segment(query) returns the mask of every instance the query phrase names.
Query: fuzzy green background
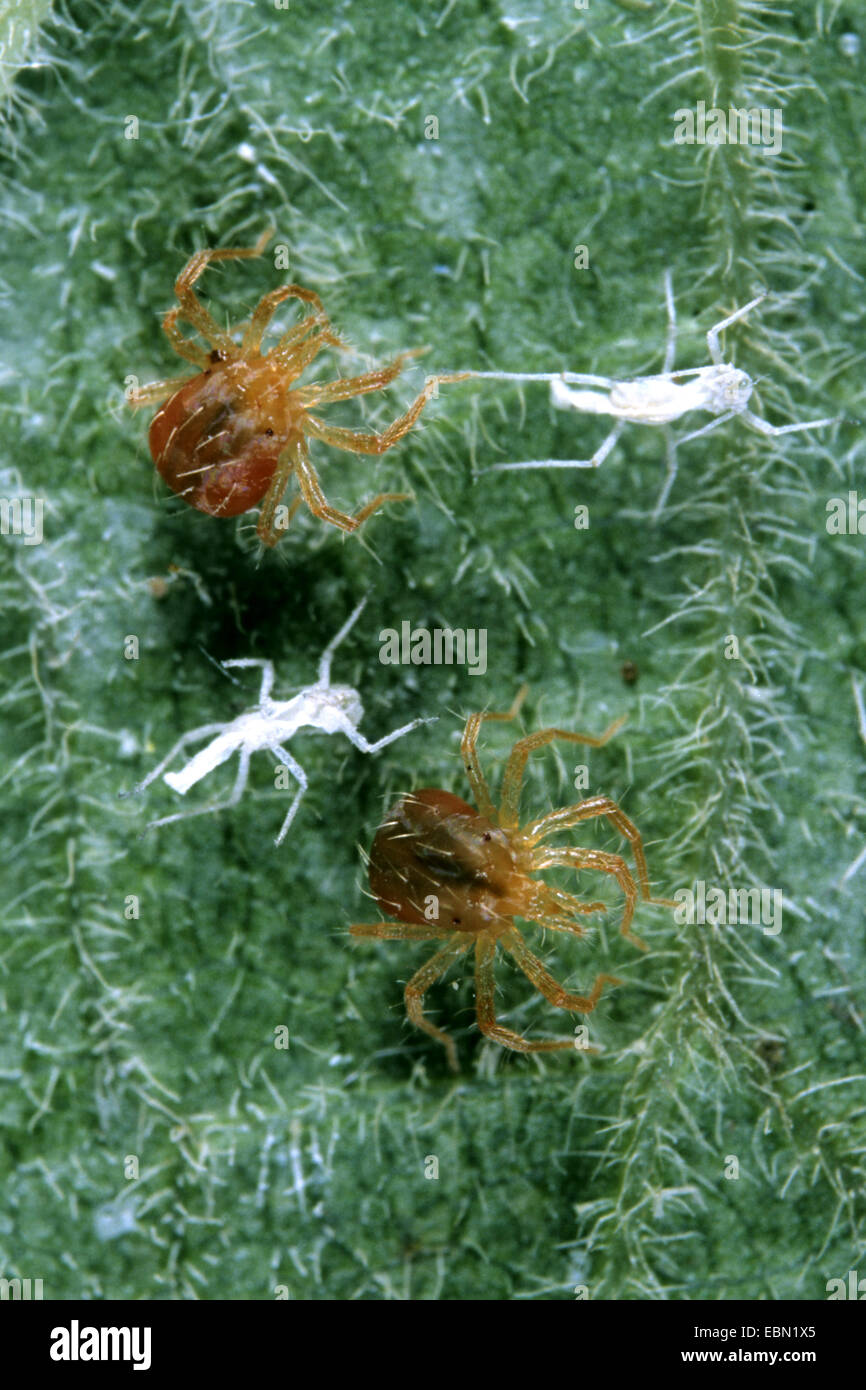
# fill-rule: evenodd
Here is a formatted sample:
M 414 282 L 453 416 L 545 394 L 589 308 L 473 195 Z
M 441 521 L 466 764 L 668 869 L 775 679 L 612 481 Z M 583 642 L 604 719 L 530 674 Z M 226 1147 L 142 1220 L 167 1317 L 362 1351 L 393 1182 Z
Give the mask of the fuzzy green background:
M 845 876 L 866 844 L 866 786 L 855 692 L 864 675 L 864 535 L 827 535 L 826 501 L 857 489 L 862 436 L 866 58 L 839 6 L 796 2 L 779 18 L 752 4 L 455 0 L 445 3 L 81 3 L 0 6 L 6 93 L 0 264 L 4 334 L 0 496 L 45 498 L 45 542 L 1 536 L 0 1276 L 43 1279 L 45 1298 L 571 1299 L 765 1299 L 826 1297 L 826 1283 L 866 1264 L 863 866 Z M 705 329 L 766 286 L 770 297 L 726 336 L 725 353 L 759 380 L 754 408 L 775 423 L 841 414 L 839 426 L 769 441 L 736 420 L 680 449 L 680 472 L 663 515 L 650 521 L 666 469 L 661 431 L 632 425 L 599 471 L 480 474 L 494 460 L 586 457 L 603 439 L 605 421 L 551 409 L 545 386 L 444 386 L 414 433 L 379 461 L 312 446 L 328 497 L 349 509 L 380 488 L 415 492 L 348 538 L 302 512 L 275 551 L 260 555 L 252 517 L 220 522 L 189 510 L 157 479 L 146 447 L 147 414 L 127 410 L 123 386 L 183 371 L 159 328 L 179 268 L 201 246 L 250 245 L 267 225 L 290 250 L 290 278 L 265 257 L 209 270 L 200 290 L 219 319 L 234 322 L 286 277 L 317 290 L 356 354 L 315 364 L 331 376 L 427 343 L 431 352 L 389 391 L 328 410 L 329 420 L 379 429 L 402 411 L 429 371 L 463 368 L 641 374 L 661 370 L 665 331 L 662 273 L 671 268 L 679 317 L 678 366 L 706 363 Z M 579 992 L 603 969 L 621 977 L 588 1021 L 599 1055 L 516 1056 L 481 1038 L 465 960 L 427 997 L 431 1017 L 456 1035 L 464 1072 L 450 1076 L 441 1047 L 406 1023 L 401 986 L 433 947 L 349 939 L 349 924 L 376 919 L 360 855 L 396 795 L 426 784 L 467 794 L 457 744 L 468 711 L 506 707 L 526 679 L 522 730 L 554 724 L 596 732 L 625 712 L 628 726 L 602 751 L 552 748 L 534 758 L 521 802 L 526 819 L 573 800 L 576 762 L 641 828 L 657 893 L 693 884 L 780 889 L 785 911 L 777 937 L 756 926 L 678 926 L 664 909 L 640 907 L 635 925 L 653 949 L 644 957 L 618 935 L 619 896 L 589 873 L 562 882 L 612 907 L 583 941 L 525 930 L 555 975 Z M 261 753 L 240 806 L 139 835 L 147 820 L 179 808 L 161 780 L 140 800 L 118 800 L 187 729 L 239 714 L 257 689 L 252 674 L 232 685 L 214 663 L 230 657 L 272 656 L 283 696 L 313 680 L 320 650 L 365 593 L 368 607 L 335 660 L 334 678 L 358 686 L 371 740 L 419 714 L 440 716 L 372 758 L 314 731 L 291 743 L 312 784 L 284 846 L 272 846 L 286 804 Z M 380 665 L 378 633 L 402 623 L 488 629 L 489 670 Z M 698 103 L 783 109 L 784 149 L 674 145 L 674 110 Z M 531 1037 L 567 1035 L 575 1025 L 500 961 L 499 1017 Z M 516 728 L 486 726 L 481 757 L 494 782 Z M 233 763 L 189 793 L 196 806 L 230 786 Z M 579 843 L 620 851 L 610 828 L 592 826 Z

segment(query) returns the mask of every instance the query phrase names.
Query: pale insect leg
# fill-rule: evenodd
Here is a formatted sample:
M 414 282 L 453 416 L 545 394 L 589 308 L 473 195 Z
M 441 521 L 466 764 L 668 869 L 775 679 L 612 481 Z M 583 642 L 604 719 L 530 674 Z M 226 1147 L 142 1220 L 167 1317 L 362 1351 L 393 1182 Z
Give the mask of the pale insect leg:
M 274 754 L 293 776 L 298 784 L 298 790 L 292 803 L 284 819 L 279 832 L 275 840 L 275 845 L 280 846 L 293 820 L 302 798 L 308 788 L 308 784 L 305 772 L 293 757 L 281 746 L 276 746 L 271 750 Z
M 570 392 L 567 388 L 571 385 L 599 388 L 609 392 L 618 384 L 614 379 L 588 374 L 563 372 L 559 374 L 488 373 L 471 373 L 475 376 L 508 381 L 549 381 L 551 385 L 551 400 L 557 407 L 578 409 L 591 413 L 611 413 L 608 402 L 595 391 Z M 481 472 L 544 468 L 560 468 L 565 469 L 599 467 L 613 450 L 621 434 L 625 422 L 619 421 L 590 459 L 584 460 L 540 460 L 492 465 Z M 676 337 L 676 317 L 672 286 L 671 272 L 667 270 L 664 277 L 664 283 L 668 322 L 667 344 L 662 375 L 671 375 L 674 360 Z M 666 496 L 666 491 L 657 507 L 658 511 Z M 672 475 L 667 484 L 668 491 L 673 481 Z
M 227 659 L 221 664 L 225 668 L 247 668 L 262 667 L 262 679 L 257 704 L 262 705 L 270 696 L 275 678 L 273 663 L 267 659 L 243 658 Z
M 677 445 L 669 426 L 664 426 L 666 451 L 667 471 L 663 485 L 652 514 L 652 521 L 656 522 L 659 518 L 669 495 L 677 475 Z
M 166 771 L 163 775 L 163 781 L 176 792 L 184 796 L 195 785 L 217 767 L 228 761 L 245 741 L 243 736 L 238 730 L 238 720 L 225 725 L 222 732 L 195 753 L 193 757 L 177 771 Z
M 746 422 L 763 434 L 773 437 L 822 427 L 837 422 L 838 417 L 830 417 L 782 426 L 774 426 L 747 409 L 720 417 L 718 423 L 731 418 L 731 414 L 739 413 Z M 742 318 L 763 301 L 766 296 L 764 292 L 707 331 L 708 350 L 713 364 L 723 365 L 723 358 L 719 341 L 719 334 L 727 327 Z M 686 437 L 690 440 L 707 431 L 706 429 Z
M 239 764 L 238 773 L 231 793 L 227 800 L 210 804 L 200 808 L 177 813 L 149 822 L 145 829 L 150 829 L 181 820 L 232 808 L 240 801 L 248 779 L 250 758 L 252 750 L 246 746 L 242 745 L 239 752 Z
M 356 607 L 338 632 L 325 649 L 320 659 L 318 671 L 318 685 L 326 687 L 330 685 L 330 668 L 334 653 L 359 617 L 367 602 L 366 596 Z
M 709 329 L 706 336 L 709 354 L 712 362 L 716 365 L 723 365 L 724 361 L 719 341 L 719 336 L 727 327 L 741 319 L 766 298 L 766 292 L 763 292 L 748 303 Z
M 750 411 L 744 409 L 739 411 L 732 410 L 721 415 L 705 426 L 688 434 L 679 440 L 677 444 L 682 444 L 707 434 L 733 418 L 738 416 L 751 426 L 763 434 L 772 437 L 821 427 L 837 423 L 840 417 L 831 417 L 781 426 L 774 426 Z
M 179 752 L 189 744 L 199 739 L 211 736 L 222 732 L 226 727 L 226 723 L 212 723 L 187 732 L 178 739 L 169 752 L 143 780 L 132 788 L 118 793 L 119 798 L 125 798 L 144 791 L 162 772 L 170 763 Z
M 484 473 L 492 471 L 507 471 L 544 468 L 555 469 L 598 468 L 614 448 L 624 427 L 624 421 L 619 421 L 591 458 L 584 460 L 568 460 L 554 459 L 496 464 L 480 471 Z M 557 376 L 553 381 L 562 381 Z
M 602 390 L 610 391 L 617 383 L 614 379 L 595 375 L 568 372 L 554 373 L 489 372 L 463 372 L 458 378 L 485 379 L 519 383 L 544 382 L 551 384 L 553 402 L 562 408 L 574 407 L 565 385 L 576 385 L 599 388 L 599 392 L 583 392 L 584 402 L 581 408 L 596 414 L 610 413 L 607 400 L 598 393 Z M 593 456 L 586 460 L 537 460 L 492 465 L 479 471 L 479 475 L 492 471 L 547 468 L 587 468 L 600 466 L 616 444 L 622 429 L 622 423 L 618 423 Z
M 839 417 L 831 417 L 781 426 L 773 426 L 759 416 L 754 415 L 751 411 L 746 410 L 740 413 L 745 421 L 764 435 L 774 437 L 821 427 L 833 424 L 838 422 Z
M 337 728 L 333 731 L 343 733 L 356 748 L 365 753 L 375 753 L 400 737 L 422 724 L 437 722 L 437 717 L 420 717 L 384 736 L 373 743 L 369 743 L 363 734 L 354 726 L 349 718 L 341 712 L 335 711 L 333 716 Z
M 677 441 L 677 444 L 683 444 L 699 437 L 701 437 L 711 432 L 735 417 L 738 413 L 742 415 L 749 412 L 739 412 L 732 410 L 716 417 L 706 425 L 696 430 L 691 432 Z
M 663 369 L 663 374 L 670 374 L 673 368 L 676 342 L 676 318 L 675 305 L 672 286 L 672 278 L 670 269 L 666 269 L 664 275 L 664 287 L 668 320 L 668 328 L 667 343 Z
M 569 372 L 535 373 L 524 373 L 489 371 L 472 371 L 468 372 L 449 374 L 457 379 L 488 379 L 515 383 L 538 382 L 554 383 L 560 381 L 573 385 L 591 386 L 610 391 L 617 383 L 615 379 L 595 375 Z

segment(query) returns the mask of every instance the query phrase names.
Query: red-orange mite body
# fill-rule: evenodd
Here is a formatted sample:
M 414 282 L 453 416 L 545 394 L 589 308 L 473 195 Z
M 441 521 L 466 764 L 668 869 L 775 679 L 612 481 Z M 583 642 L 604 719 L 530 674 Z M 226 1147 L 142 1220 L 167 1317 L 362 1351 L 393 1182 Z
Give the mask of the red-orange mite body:
M 377 391 L 395 379 L 418 349 L 402 353 L 389 365 L 356 377 L 294 387 L 297 380 L 324 347 L 346 348 L 333 331 L 318 295 L 293 283 L 265 294 L 236 342 L 229 331 L 221 329 L 191 288 L 211 261 L 259 256 L 271 234 L 269 230 L 254 247 L 198 251 L 174 283 L 179 306 L 166 314 L 162 325 L 176 352 L 200 368 L 194 377 L 155 382 L 132 393 L 132 406 L 162 402 L 149 430 L 149 447 L 157 469 L 170 488 L 193 508 L 215 517 L 235 517 L 261 504 L 257 535 L 271 547 L 303 503 L 319 518 L 349 533 L 387 501 L 406 500 L 408 494 L 380 493 L 351 516 L 328 503 L 307 449 L 308 435 L 343 451 L 377 455 L 389 450 L 411 429 L 440 382 L 462 379 L 462 375 L 431 377 L 409 409 L 380 434 L 329 426 L 310 411 L 314 407 Z M 278 305 L 291 296 L 312 307 L 310 313 L 281 337 L 266 354 L 261 351 L 262 337 Z M 179 317 L 191 323 L 209 345 L 209 351 L 177 330 Z M 299 489 L 290 506 L 277 511 L 292 477 Z
M 303 408 L 294 398 L 296 393 L 284 391 L 278 367 L 259 357 L 241 362 L 221 363 L 189 381 L 157 412 L 149 430 L 149 445 L 156 467 L 171 489 L 196 509 L 213 516 L 234 517 L 259 504 L 271 486 L 282 450 L 302 434 Z
M 455 931 L 465 933 L 490 932 L 498 936 L 506 930 L 514 916 L 532 916 L 533 900 L 543 885 L 533 884 L 527 893 L 528 881 L 520 869 L 518 855 L 505 832 L 451 792 L 424 788 L 400 800 L 377 831 L 370 853 L 369 878 L 371 891 L 383 913 L 408 923 L 429 923 L 429 897 L 434 894 L 439 923 Z
M 513 919 L 522 918 L 557 931 L 584 934 L 577 917 L 607 910 L 603 902 L 583 900 L 532 875 L 552 866 L 595 870 L 615 877 L 626 898 L 620 931 L 637 947 L 647 948 L 630 930 L 638 897 L 671 907 L 676 904 L 652 896 L 641 838 L 636 828 L 613 800 L 601 795 L 551 812 L 520 828 L 517 805 L 528 755 L 535 749 L 558 739 L 601 747 L 623 723 L 617 720 L 600 737 L 546 728 L 515 742 L 506 766 L 500 807 L 494 806 L 478 760 L 476 745 L 482 721 L 514 719 L 525 693 L 523 689 L 507 714 L 483 712 L 469 716 L 462 739 L 462 757 L 479 809 L 442 789 L 423 789 L 399 799 L 377 831 L 369 857 L 369 887 L 381 911 L 399 921 L 352 925 L 352 935 L 392 939 L 445 941 L 440 950 L 411 977 L 404 991 L 409 1019 L 444 1046 L 452 1070 L 459 1070 L 454 1039 L 424 1016 L 423 996 L 457 956 L 475 946 L 476 1017 L 483 1034 L 506 1047 L 521 1052 L 552 1051 L 576 1046 L 572 1038 L 532 1041 L 497 1023 L 494 1002 L 494 960 L 500 945 L 536 988 L 556 1007 L 583 1013 L 592 1012 L 606 983 L 620 983 L 613 975 L 599 974 L 587 996 L 573 995 L 557 982 L 528 948 Z M 600 816 L 606 817 L 630 843 L 637 872 L 637 883 L 621 856 L 576 846 L 552 847 L 541 844 L 551 834 Z

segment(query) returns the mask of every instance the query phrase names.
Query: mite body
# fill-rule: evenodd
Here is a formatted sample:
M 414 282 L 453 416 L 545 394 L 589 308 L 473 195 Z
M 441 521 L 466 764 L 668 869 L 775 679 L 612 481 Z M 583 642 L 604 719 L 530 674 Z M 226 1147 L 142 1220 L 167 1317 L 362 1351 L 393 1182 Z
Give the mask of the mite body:
M 162 327 L 177 354 L 199 368 L 196 376 L 153 382 L 130 395 L 132 406 L 161 405 L 150 427 L 149 445 L 157 470 L 171 489 L 193 508 L 214 517 L 235 517 L 261 505 L 257 533 L 264 545 L 274 546 L 300 506 L 305 504 L 316 517 L 349 533 L 387 502 L 407 500 L 409 494 L 379 493 L 352 515 L 329 504 L 309 453 L 307 438 L 315 438 L 341 451 L 378 456 L 396 445 L 412 428 L 440 382 L 462 379 L 462 375 L 430 377 L 408 410 L 379 434 L 326 425 L 310 409 L 377 391 L 392 382 L 423 348 L 403 352 L 390 364 L 358 376 L 296 386 L 296 382 L 325 347 L 346 350 L 346 344 L 334 332 L 318 294 L 293 283 L 264 294 L 243 330 L 240 341 L 219 326 L 192 288 L 210 262 L 259 256 L 272 233 L 268 230 L 254 247 L 203 250 L 194 254 L 174 284 L 179 306 L 166 313 Z M 301 301 L 310 311 L 263 354 L 262 338 L 277 307 L 289 297 Z M 178 319 L 191 323 L 208 347 L 179 333 Z M 291 480 L 298 492 L 281 513 L 278 509 Z
M 477 1023 L 484 1034 L 504 1047 L 521 1052 L 553 1051 L 574 1047 L 573 1039 L 530 1040 L 496 1021 L 494 963 L 500 947 L 552 1005 L 584 1014 L 593 1011 L 605 985 L 620 983 L 613 975 L 598 974 L 587 996 L 572 994 L 556 981 L 528 947 L 514 920 L 520 918 L 557 932 L 583 936 L 582 916 L 608 910 L 603 902 L 584 900 L 537 877 L 538 872 L 551 868 L 597 871 L 615 878 L 626 898 L 620 930 L 639 949 L 646 946 L 630 929 L 638 898 L 672 907 L 674 903 L 652 897 L 640 833 L 613 800 L 601 795 L 555 810 L 520 827 L 518 802 L 529 753 L 556 740 L 601 747 L 624 722 L 618 719 L 597 737 L 550 727 L 516 740 L 506 765 L 500 805 L 494 805 L 477 756 L 477 739 L 483 720 L 513 720 L 526 693 L 523 688 L 508 713 L 482 712 L 468 716 L 460 749 L 477 808 L 444 789 L 425 788 L 399 799 L 377 831 L 369 855 L 369 887 L 380 911 L 398 921 L 352 925 L 352 935 L 415 941 L 440 940 L 442 946 L 411 978 L 404 989 L 408 1019 L 443 1045 L 451 1068 L 459 1071 L 455 1040 L 424 1015 L 423 996 L 457 957 L 474 948 Z M 638 882 L 621 856 L 578 846 L 548 846 L 546 838 L 597 817 L 605 817 L 630 843 Z

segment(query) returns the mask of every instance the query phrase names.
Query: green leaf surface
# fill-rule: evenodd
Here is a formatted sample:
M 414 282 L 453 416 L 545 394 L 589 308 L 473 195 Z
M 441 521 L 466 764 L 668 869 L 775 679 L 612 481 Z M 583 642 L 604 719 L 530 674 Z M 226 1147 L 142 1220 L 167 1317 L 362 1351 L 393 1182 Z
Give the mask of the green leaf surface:
M 80 3 L 4 7 L 2 475 L 0 1062 L 0 1276 L 38 1279 L 49 1298 L 568 1299 L 812 1299 L 857 1266 L 864 1248 L 864 740 L 864 536 L 827 533 L 827 501 L 857 491 L 862 445 L 864 57 L 838 7 L 803 3 L 781 9 L 726 0 L 651 5 L 523 0 L 442 4 Z M 322 357 L 310 374 L 358 373 L 413 346 L 431 350 L 388 390 L 328 409 L 328 421 L 378 430 L 406 408 L 429 371 L 582 371 L 621 379 L 661 371 L 665 342 L 664 270 L 673 273 L 680 367 L 707 364 L 706 329 L 765 288 L 767 299 L 725 334 L 724 353 L 755 379 L 754 411 L 776 425 L 839 414 L 835 427 L 769 439 L 737 419 L 679 448 L 679 472 L 662 514 L 651 519 L 666 474 L 663 431 L 631 424 L 598 471 L 483 472 L 492 462 L 588 457 L 610 421 L 551 408 L 546 387 L 482 381 L 443 386 L 415 431 L 380 459 L 311 446 L 329 500 L 349 510 L 378 490 L 413 492 L 348 538 L 302 511 L 274 551 L 260 553 L 253 516 L 221 521 L 190 510 L 157 479 L 146 447 L 147 415 L 126 409 L 124 387 L 184 371 L 159 327 L 177 274 L 196 248 L 250 245 L 268 225 L 290 253 L 290 278 L 318 291 L 353 355 Z M 597 733 L 623 713 L 629 724 L 601 750 L 551 746 L 532 757 L 521 804 L 525 820 L 576 800 L 575 764 L 639 826 L 658 895 L 695 885 L 782 894 L 781 931 L 755 924 L 679 925 L 665 908 L 640 905 L 634 927 L 652 948 L 644 956 L 619 934 L 619 890 L 587 872 L 561 884 L 611 905 L 581 941 L 524 924 L 527 940 L 566 987 L 581 993 L 602 970 L 620 977 L 587 1020 L 596 1054 L 516 1055 L 481 1037 L 466 958 L 427 995 L 429 1015 L 456 1038 L 463 1070 L 453 1078 L 440 1045 L 406 1023 L 401 987 L 433 947 L 348 937 L 351 922 L 376 920 L 362 861 L 384 812 L 400 792 L 429 785 L 468 795 L 458 744 L 467 713 L 507 707 L 526 680 L 520 733 L 551 725 Z M 180 801 L 159 779 L 141 799 L 120 800 L 189 729 L 233 718 L 255 698 L 255 672 L 222 673 L 225 658 L 271 657 L 283 698 L 313 682 L 320 652 L 364 594 L 366 609 L 334 660 L 334 679 L 358 688 L 371 741 L 419 715 L 439 717 L 371 757 L 315 730 L 291 740 L 311 785 L 284 845 L 272 845 L 286 807 L 269 755 L 257 753 L 237 807 L 140 833 Z M 379 632 L 402 624 L 487 629 L 488 668 L 382 664 Z M 675 144 L 675 112 L 698 104 L 782 112 L 783 146 Z M 236 322 L 288 277 L 264 257 L 209 269 L 199 288 L 220 323 Z M 496 1009 L 505 1025 L 533 1038 L 568 1036 L 575 1025 L 500 958 Z M 516 729 L 484 725 L 480 757 L 495 787 Z M 32 545 L 13 523 L 26 498 L 44 501 L 44 538 Z M 229 792 L 236 765 L 224 765 L 189 793 L 190 807 Z M 607 824 L 580 827 L 572 842 L 619 854 L 623 842 Z

